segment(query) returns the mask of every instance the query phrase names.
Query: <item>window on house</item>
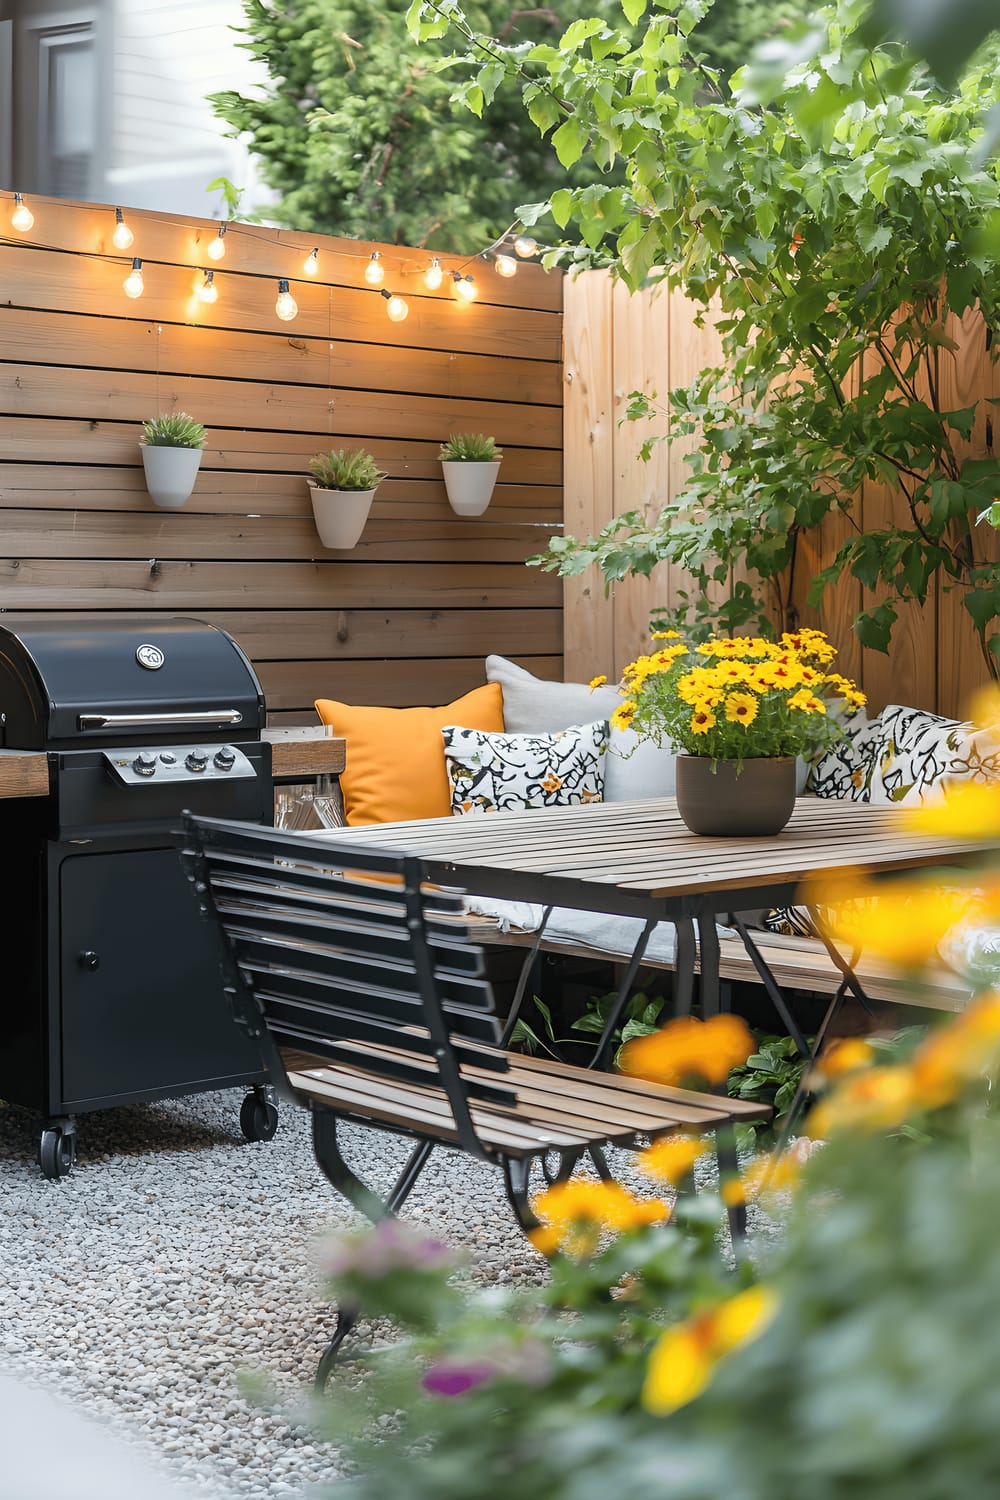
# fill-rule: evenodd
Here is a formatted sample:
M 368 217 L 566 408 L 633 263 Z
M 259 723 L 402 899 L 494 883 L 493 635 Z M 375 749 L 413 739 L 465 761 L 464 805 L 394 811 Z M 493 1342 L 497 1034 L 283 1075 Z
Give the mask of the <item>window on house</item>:
M 20 189 L 45 195 L 86 200 L 94 195 L 97 184 L 99 99 L 96 13 L 100 0 L 71 9 L 21 2 L 6 7 L 13 23 L 13 107 L 8 125 L 14 178 Z
M 42 31 L 38 37 L 39 89 L 39 127 L 41 192 L 58 197 L 85 199 L 91 196 L 97 132 L 97 97 L 96 56 L 92 26 L 86 25 Z

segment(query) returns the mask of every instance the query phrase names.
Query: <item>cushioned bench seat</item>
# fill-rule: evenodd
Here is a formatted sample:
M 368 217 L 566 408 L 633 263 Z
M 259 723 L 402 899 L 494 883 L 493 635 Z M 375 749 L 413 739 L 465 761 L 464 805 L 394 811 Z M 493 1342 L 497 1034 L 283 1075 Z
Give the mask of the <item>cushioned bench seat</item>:
M 962 1010 L 970 997 L 970 985 L 943 965 L 934 965 L 926 974 L 920 988 L 888 963 L 862 956 L 854 972 L 870 1000 L 905 1004 L 949 1011 Z M 799 990 L 828 995 L 836 993 L 842 977 L 839 971 L 818 939 L 754 931 L 753 940 L 782 990 Z M 720 976 L 725 980 L 760 984 L 760 979 L 740 937 L 720 936 Z M 497 922 L 481 917 L 469 916 L 473 940 L 483 945 L 497 944 L 531 948 L 537 940 L 536 932 L 502 932 Z M 630 954 L 583 943 L 548 941 L 543 937 L 538 947 L 543 951 L 578 957 L 626 962 Z M 643 958 L 643 967 L 671 971 L 673 963 Z

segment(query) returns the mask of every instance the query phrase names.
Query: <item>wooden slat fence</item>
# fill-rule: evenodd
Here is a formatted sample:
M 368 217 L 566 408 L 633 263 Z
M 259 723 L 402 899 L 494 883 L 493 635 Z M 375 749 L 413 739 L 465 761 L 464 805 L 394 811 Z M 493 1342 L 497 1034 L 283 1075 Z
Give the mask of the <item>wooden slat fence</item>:
M 468 307 L 422 286 L 427 253 L 251 226 L 231 226 L 224 261 L 214 264 L 204 254 L 219 224 L 125 210 L 136 241 L 125 257 L 111 245 L 112 209 L 36 199 L 31 234 L 0 239 L 0 610 L 182 611 L 221 624 L 241 641 L 264 680 L 272 722 L 307 722 L 315 695 L 394 705 L 444 702 L 483 680 L 483 656 L 495 650 L 546 676 L 562 676 L 562 591 L 558 580 L 522 565 L 562 524 L 562 276 L 525 263 L 511 281 L 496 276 L 487 262 L 471 263 L 480 298 Z M 342 445 L 368 447 L 387 472 L 359 547 L 348 553 L 327 552 L 316 535 L 304 475 L 312 453 Z M 158 510 L 146 495 L 137 445 L 143 418 L 180 408 L 203 420 L 210 433 L 195 493 L 180 511 Z M 436 452 L 450 432 L 493 432 L 505 453 L 495 500 L 481 520 L 459 520 L 448 507 Z M 387 321 L 384 299 L 363 284 L 364 267 L 375 248 L 383 253 L 387 288 L 406 297 L 411 313 L 401 325 Z M 274 313 L 278 277 L 290 277 L 300 316 L 286 325 Z M 121 289 L 132 255 L 142 256 L 146 293 L 132 302 Z M 206 306 L 193 293 L 205 267 L 215 269 L 219 301 Z M 319 275 L 305 280 L 302 262 L 319 245 Z M 444 255 L 445 273 L 463 263 Z
M 596 531 L 615 515 L 637 509 L 652 517 L 684 488 L 688 474 L 680 446 L 658 445 L 649 464 L 638 460 L 638 449 L 650 430 L 646 423 L 622 423 L 631 390 L 665 392 L 690 382 L 701 368 L 719 361 L 719 340 L 711 326 L 697 327 L 696 308 L 678 293 L 649 291 L 631 296 L 606 273 L 594 271 L 565 283 L 566 413 L 566 530 L 579 537 Z M 962 716 L 972 693 L 988 679 L 974 630 L 958 593 L 936 588 L 923 609 L 914 605 L 901 608 L 889 655 L 862 650 L 850 627 L 854 617 L 873 597 L 851 578 L 828 590 L 820 613 L 809 610 L 805 601 L 811 577 L 828 563 L 844 539 L 846 522 L 837 516 L 804 539 L 797 563 L 794 594 L 802 622 L 825 628 L 840 648 L 839 668 L 860 681 L 875 712 L 887 702 L 913 704 L 950 716 Z M 628 579 L 606 594 L 596 569 L 565 584 L 565 676 L 585 680 L 599 672 L 615 677 L 625 663 L 647 646 L 650 607 L 677 603 L 677 590 L 691 586 L 681 571 L 662 563 L 649 579 Z M 958 345 L 956 352 L 941 351 L 939 381 L 944 409 L 960 408 L 985 395 L 1000 399 L 1000 367 L 990 360 L 982 321 L 972 313 L 961 322 L 953 317 L 948 331 Z M 855 513 L 861 524 L 873 529 L 885 524 L 894 502 L 885 489 L 871 484 L 858 497 Z M 959 446 L 966 455 L 981 458 L 996 455 L 1000 421 L 988 424 L 985 408 L 970 443 Z M 976 535 L 977 552 L 997 557 L 997 538 L 981 526 Z

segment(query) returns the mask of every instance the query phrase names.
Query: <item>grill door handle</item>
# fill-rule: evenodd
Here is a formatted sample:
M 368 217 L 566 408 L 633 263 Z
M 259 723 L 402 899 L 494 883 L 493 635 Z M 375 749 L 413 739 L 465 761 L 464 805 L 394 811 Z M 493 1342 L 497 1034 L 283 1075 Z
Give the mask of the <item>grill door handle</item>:
M 177 725 L 218 723 L 237 724 L 242 722 L 242 713 L 234 709 L 222 709 L 215 711 L 195 711 L 154 714 L 82 714 L 78 716 L 78 729 L 83 730 L 107 727 L 153 727 L 166 724 Z

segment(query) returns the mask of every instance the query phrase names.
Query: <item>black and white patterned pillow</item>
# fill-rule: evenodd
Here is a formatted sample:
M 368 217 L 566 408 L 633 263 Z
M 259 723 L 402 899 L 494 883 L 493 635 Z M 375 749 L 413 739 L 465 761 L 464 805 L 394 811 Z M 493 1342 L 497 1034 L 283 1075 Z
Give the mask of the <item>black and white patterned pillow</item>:
M 465 815 L 515 809 L 591 803 L 603 801 L 605 759 L 609 740 L 609 722 L 603 720 L 546 734 L 493 733 L 451 726 L 442 729 L 453 815 Z
M 911 707 L 888 704 L 877 717 L 878 734 L 867 747 L 869 801 L 874 804 L 905 804 L 920 803 L 938 798 L 947 786 L 961 782 L 991 782 L 1000 778 L 1000 744 L 990 733 L 967 722 L 959 722 Z
M 866 754 L 868 742 L 876 731 L 877 719 L 869 723 L 866 712 L 863 708 L 844 720 L 843 727 L 846 737 L 835 744 L 811 766 L 805 790 L 819 797 L 863 802 L 868 800 L 867 763 Z
M 967 780 L 985 782 L 1000 779 L 1000 743 L 986 730 L 908 706 L 888 705 L 868 724 L 861 713 L 845 723 L 848 738 L 831 749 L 812 768 L 807 789 L 820 796 L 884 805 L 921 803 L 938 797 L 947 785 Z

